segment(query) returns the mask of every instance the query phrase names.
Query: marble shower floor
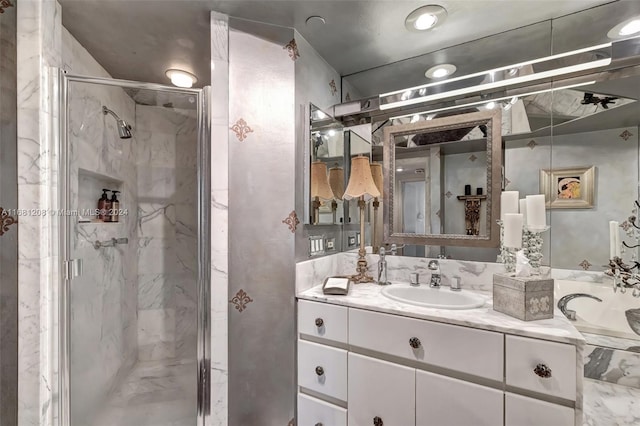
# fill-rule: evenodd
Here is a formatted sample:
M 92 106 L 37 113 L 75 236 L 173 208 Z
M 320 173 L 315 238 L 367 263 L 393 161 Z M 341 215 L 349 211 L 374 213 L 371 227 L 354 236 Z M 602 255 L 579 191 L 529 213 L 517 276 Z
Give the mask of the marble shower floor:
M 171 360 L 143 361 L 137 363 L 123 381 L 114 390 L 91 426 L 196 426 L 196 364 L 194 360 Z

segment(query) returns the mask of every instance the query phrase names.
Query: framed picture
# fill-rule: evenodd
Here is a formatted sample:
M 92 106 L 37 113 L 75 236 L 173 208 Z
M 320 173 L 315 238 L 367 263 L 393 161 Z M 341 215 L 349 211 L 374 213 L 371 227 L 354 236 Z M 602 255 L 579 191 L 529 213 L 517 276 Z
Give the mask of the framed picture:
M 545 196 L 546 204 L 547 208 L 561 208 L 566 209 L 589 208 L 593 208 L 594 204 L 595 166 L 583 167 L 540 170 L 540 190 Z

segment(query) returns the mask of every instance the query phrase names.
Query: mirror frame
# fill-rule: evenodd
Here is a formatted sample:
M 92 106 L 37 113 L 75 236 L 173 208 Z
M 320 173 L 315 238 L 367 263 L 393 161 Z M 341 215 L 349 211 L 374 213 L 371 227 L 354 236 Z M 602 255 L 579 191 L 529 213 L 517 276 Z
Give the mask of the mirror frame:
M 493 247 L 498 247 L 500 240 L 500 231 L 497 222 L 500 213 L 500 194 L 502 186 L 501 170 L 502 166 L 502 138 L 501 134 L 502 116 L 502 110 L 498 109 L 450 116 L 420 122 L 389 126 L 384 129 L 383 164 L 384 183 L 383 206 L 383 244 L 398 244 L 444 246 Z M 402 233 L 394 231 L 393 211 L 395 180 L 395 137 L 425 132 L 433 132 L 442 131 L 464 127 L 474 127 L 483 124 L 487 126 L 487 163 L 486 234 L 477 236 L 461 234 L 424 234 Z

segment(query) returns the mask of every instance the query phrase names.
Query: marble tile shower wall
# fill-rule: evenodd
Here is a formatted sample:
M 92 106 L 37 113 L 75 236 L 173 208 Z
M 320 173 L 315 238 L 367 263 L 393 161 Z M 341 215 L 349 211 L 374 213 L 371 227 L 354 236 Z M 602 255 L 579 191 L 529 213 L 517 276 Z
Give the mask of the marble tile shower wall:
M 137 105 L 136 110 L 137 187 L 138 197 L 138 303 L 138 343 L 140 360 L 155 360 L 169 358 L 196 358 L 197 261 L 197 211 L 196 207 L 197 185 L 196 181 L 197 133 L 196 111 Z

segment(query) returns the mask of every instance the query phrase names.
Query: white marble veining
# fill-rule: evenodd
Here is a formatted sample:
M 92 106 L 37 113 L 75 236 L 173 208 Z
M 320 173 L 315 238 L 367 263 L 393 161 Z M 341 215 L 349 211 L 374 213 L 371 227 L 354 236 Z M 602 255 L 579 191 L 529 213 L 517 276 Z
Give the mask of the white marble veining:
M 52 109 L 51 77 L 49 67 L 60 66 L 60 33 L 61 23 L 60 6 L 56 1 L 29 0 L 21 2 L 17 9 L 17 139 L 18 208 L 27 210 L 57 208 L 57 200 L 52 200 L 50 194 L 55 193 L 57 185 L 57 162 L 58 154 L 48 124 L 57 118 L 56 111 Z M 57 355 L 51 356 L 57 315 L 53 303 L 57 297 L 58 282 L 57 267 L 58 258 L 57 247 L 54 243 L 58 223 L 50 217 L 28 215 L 20 218 L 18 233 L 18 321 L 20 325 L 18 332 L 18 376 L 20 380 L 18 391 L 18 423 L 25 426 L 38 425 L 50 425 L 54 420 L 54 411 L 52 407 L 53 390 L 57 383 L 54 367 L 57 363 Z
M 584 356 L 584 361 L 585 365 L 584 372 L 585 377 L 640 389 L 640 353 L 603 347 L 597 347 L 590 345 L 586 345 Z
M 579 346 L 584 345 L 584 338 L 557 309 L 553 319 L 525 322 L 493 310 L 489 294 L 485 294 L 488 299 L 485 307 L 466 310 L 453 310 L 429 308 L 410 305 L 392 300 L 380 294 L 384 287 L 376 284 L 358 284 L 352 286 L 347 296 L 323 295 L 320 285 L 298 294 L 298 298 L 323 302 L 358 308 L 363 308 L 393 314 L 495 331 L 573 344 Z M 451 291 L 444 287 L 439 291 Z
M 584 379 L 584 426 L 637 426 L 640 422 L 640 389 L 636 389 L 595 380 Z
M 582 332 L 588 345 L 598 346 L 615 349 L 631 351 L 632 352 L 640 352 L 640 335 L 638 339 L 633 339 L 610 336 L 605 335 Z
M 230 298 L 228 294 L 228 227 L 229 115 L 229 30 L 227 15 L 211 12 L 210 20 L 211 36 L 211 78 L 212 86 L 210 103 L 211 111 L 211 237 L 211 399 L 211 412 L 210 425 L 215 426 L 224 426 L 228 424 L 228 302 Z
M 101 409 L 91 423 L 94 426 L 191 426 L 196 425 L 196 366 L 193 359 L 186 360 L 178 359 L 168 360 L 142 362 L 137 364 L 104 401 Z

